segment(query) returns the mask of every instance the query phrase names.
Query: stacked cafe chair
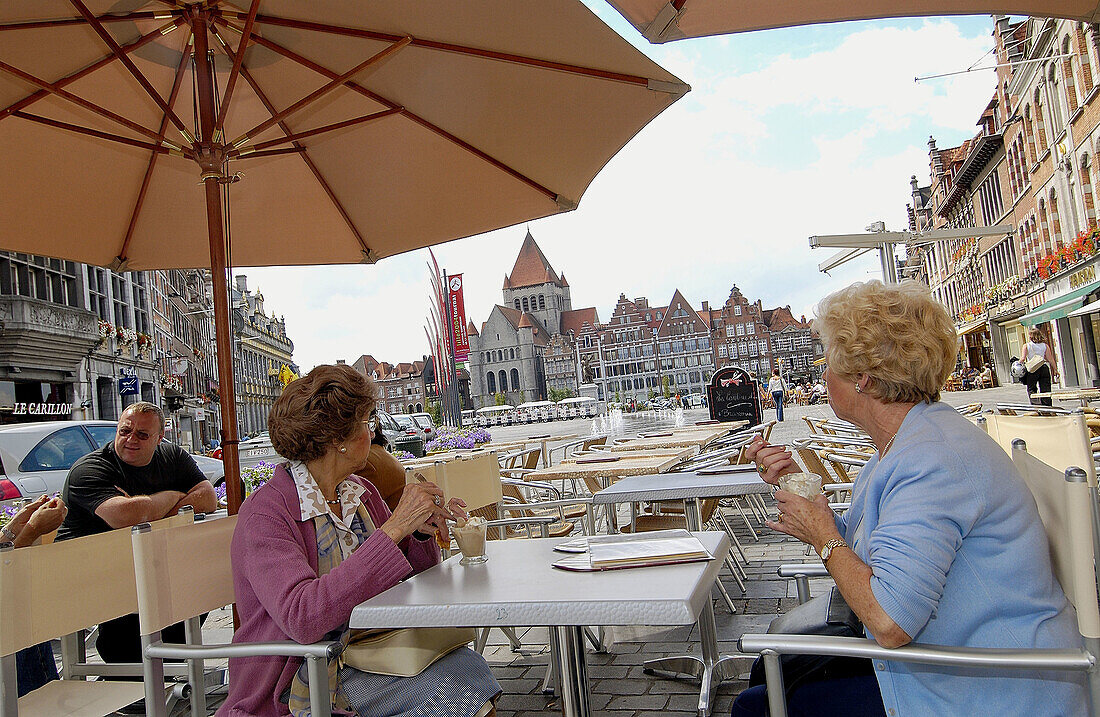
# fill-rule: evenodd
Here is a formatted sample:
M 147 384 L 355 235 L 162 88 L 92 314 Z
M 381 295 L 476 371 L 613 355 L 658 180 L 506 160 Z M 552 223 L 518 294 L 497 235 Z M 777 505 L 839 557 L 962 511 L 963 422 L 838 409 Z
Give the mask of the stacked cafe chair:
M 966 669 L 978 674 L 983 669 L 1034 671 L 1078 671 L 1087 675 L 1092 715 L 1100 714 L 1100 673 L 1097 668 L 1097 659 L 1100 655 L 1100 609 L 1097 602 L 1097 556 L 1094 539 L 1099 524 L 1095 483 L 1091 484 L 1085 469 L 1077 467 L 1058 470 L 1031 453 L 1029 444 L 1017 438 L 1011 448 L 1012 459 L 1035 498 L 1050 545 L 1054 573 L 1077 613 L 1079 631 L 1084 641 L 1085 649 L 1018 649 L 1011 645 L 982 648 L 947 647 L 912 643 L 903 647 L 890 649 L 878 646 L 873 640 L 812 635 L 744 634 L 737 643 L 742 652 L 761 655 L 764 661 L 770 714 L 774 717 L 786 717 L 785 692 L 779 656 L 787 654 L 836 655 Z

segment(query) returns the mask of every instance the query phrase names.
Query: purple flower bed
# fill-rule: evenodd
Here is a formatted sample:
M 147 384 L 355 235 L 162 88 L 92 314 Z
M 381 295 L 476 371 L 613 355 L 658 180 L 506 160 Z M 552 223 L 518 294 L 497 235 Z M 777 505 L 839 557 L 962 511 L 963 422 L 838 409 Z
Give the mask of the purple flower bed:
M 15 515 L 19 511 L 14 505 L 4 505 L 0 507 L 0 526 L 7 524 Z
M 487 442 L 491 441 L 491 434 L 483 428 L 456 428 L 444 425 L 437 428 L 437 437 L 425 445 L 426 452 L 434 452 L 461 449 L 470 449 Z
M 396 451 L 392 451 L 392 455 L 400 461 L 411 460 L 417 458 L 411 452 L 403 450 Z

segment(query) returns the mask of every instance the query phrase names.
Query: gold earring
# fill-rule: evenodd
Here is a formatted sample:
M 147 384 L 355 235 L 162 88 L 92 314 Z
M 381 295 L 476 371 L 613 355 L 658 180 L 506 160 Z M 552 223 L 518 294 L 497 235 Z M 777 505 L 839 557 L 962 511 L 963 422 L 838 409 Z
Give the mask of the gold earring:
M 855 389 L 857 393 L 861 393 L 864 391 L 858 383 L 855 384 Z

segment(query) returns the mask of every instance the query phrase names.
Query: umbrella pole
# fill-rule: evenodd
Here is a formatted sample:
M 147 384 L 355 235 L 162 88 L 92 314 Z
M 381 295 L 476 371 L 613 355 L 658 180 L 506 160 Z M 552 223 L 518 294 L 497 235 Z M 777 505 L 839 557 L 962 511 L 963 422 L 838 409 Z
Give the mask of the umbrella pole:
M 208 57 L 207 16 L 206 12 L 196 12 L 192 20 L 194 34 L 195 73 L 199 108 L 200 140 L 199 160 L 206 197 L 212 278 L 216 345 L 221 407 L 223 459 L 228 510 L 230 515 L 236 514 L 243 499 L 238 456 L 238 431 L 235 401 L 234 371 L 229 317 L 227 268 L 221 192 L 219 180 L 222 176 L 223 148 L 214 146 L 216 118 L 213 77 Z

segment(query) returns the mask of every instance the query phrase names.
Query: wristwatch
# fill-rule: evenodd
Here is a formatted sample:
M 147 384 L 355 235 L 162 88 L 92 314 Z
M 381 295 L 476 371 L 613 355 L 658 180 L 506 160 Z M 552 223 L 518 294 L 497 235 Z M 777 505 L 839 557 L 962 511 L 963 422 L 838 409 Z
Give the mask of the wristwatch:
M 834 538 L 826 543 L 822 548 L 820 552 L 820 557 L 823 563 L 826 564 L 833 551 L 837 548 L 842 547 L 850 547 L 842 538 Z
M 15 532 L 10 529 L 7 525 L 0 526 L 0 542 L 14 542 L 18 536 Z

